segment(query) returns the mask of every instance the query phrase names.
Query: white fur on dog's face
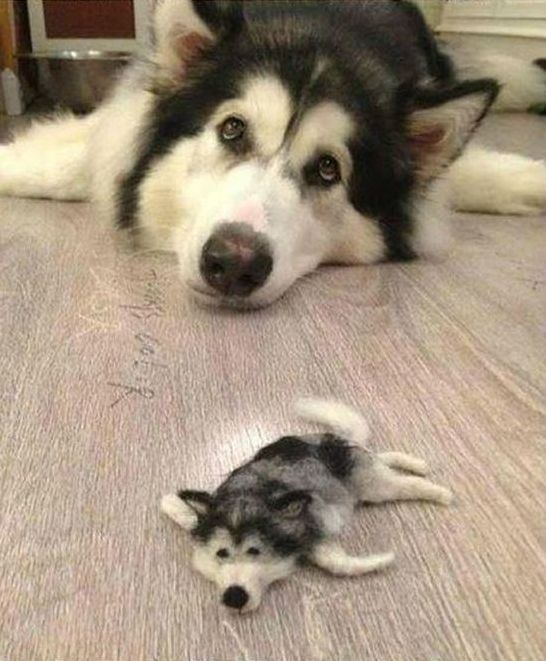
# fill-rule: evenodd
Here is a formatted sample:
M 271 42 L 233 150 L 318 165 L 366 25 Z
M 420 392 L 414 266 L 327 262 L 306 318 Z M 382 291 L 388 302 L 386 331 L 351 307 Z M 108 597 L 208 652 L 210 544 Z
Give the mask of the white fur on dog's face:
M 197 297 L 207 302 L 241 304 L 252 307 L 266 305 L 282 295 L 295 280 L 325 262 L 359 263 L 376 261 L 384 257 L 384 242 L 376 225 L 356 212 L 348 200 L 345 187 L 352 165 L 347 143 L 354 130 L 352 118 L 336 102 L 324 101 L 309 108 L 298 120 L 293 130 L 289 127 L 296 110 L 284 85 L 275 76 L 255 75 L 246 84 L 239 98 L 222 104 L 201 132 L 195 137 L 183 140 L 153 168 L 142 189 L 141 218 L 145 231 L 147 219 L 156 232 L 159 225 L 165 228 L 165 240 L 179 255 L 183 281 Z M 245 223 L 265 237 L 272 253 L 273 269 L 265 284 L 242 301 L 224 301 L 202 278 L 199 267 L 203 246 L 219 226 L 226 223 Z M 312 159 L 324 154 L 335 156 L 341 168 L 341 181 L 328 188 L 308 187 L 303 180 L 303 169 Z M 232 115 L 244 119 L 252 145 L 245 156 L 234 157 L 219 140 L 218 130 L 220 125 Z
M 206 544 L 198 544 L 194 550 L 193 567 L 206 578 L 217 585 L 221 601 L 227 589 L 237 586 L 246 591 L 249 600 L 239 611 L 248 612 L 254 610 L 258 607 L 267 588 L 274 582 L 287 577 L 296 569 L 297 561 L 296 556 L 280 557 L 276 555 L 257 537 L 247 537 L 239 544 L 235 544 L 227 530 L 218 529 Z M 228 557 L 219 557 L 218 551 L 224 555 Z

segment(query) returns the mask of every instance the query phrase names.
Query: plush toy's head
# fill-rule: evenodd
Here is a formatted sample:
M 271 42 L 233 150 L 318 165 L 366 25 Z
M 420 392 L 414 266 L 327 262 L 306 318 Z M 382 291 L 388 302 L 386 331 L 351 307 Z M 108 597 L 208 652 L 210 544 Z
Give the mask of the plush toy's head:
M 245 613 L 257 608 L 268 586 L 273 582 L 289 576 L 295 569 L 314 538 L 306 511 L 311 499 L 310 495 L 304 491 L 287 492 L 266 502 L 260 496 L 242 492 L 236 499 L 214 498 L 209 493 L 200 491 L 182 491 L 177 495 L 166 496 L 162 502 L 162 510 L 192 535 L 196 543 L 193 558 L 193 567 L 209 580 L 217 585 L 222 603 L 226 606 Z

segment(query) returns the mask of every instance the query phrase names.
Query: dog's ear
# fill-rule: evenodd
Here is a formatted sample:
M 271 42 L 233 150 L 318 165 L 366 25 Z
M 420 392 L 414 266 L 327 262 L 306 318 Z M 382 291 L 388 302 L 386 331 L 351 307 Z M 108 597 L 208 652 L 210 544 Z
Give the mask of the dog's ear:
M 420 182 L 424 183 L 436 177 L 454 160 L 458 157 L 469 139 L 485 115 L 498 94 L 499 86 L 493 79 L 481 79 L 459 83 L 452 86 L 438 89 L 422 89 L 413 94 L 410 102 L 411 106 L 407 120 L 407 128 L 410 150 L 417 168 L 417 176 Z
M 240 28 L 243 21 L 242 2 L 234 0 L 157 0 L 153 21 L 153 38 L 154 58 L 159 70 L 159 75 L 163 86 L 181 81 L 189 65 L 220 38 Z
M 276 513 L 285 518 L 297 518 L 312 501 L 312 496 L 308 491 L 302 490 L 295 490 L 284 494 L 272 501 L 271 506 Z
M 178 498 L 182 500 L 189 508 L 193 510 L 198 517 L 206 515 L 209 511 L 212 503 L 212 497 L 208 492 L 191 490 L 182 490 L 178 492 Z

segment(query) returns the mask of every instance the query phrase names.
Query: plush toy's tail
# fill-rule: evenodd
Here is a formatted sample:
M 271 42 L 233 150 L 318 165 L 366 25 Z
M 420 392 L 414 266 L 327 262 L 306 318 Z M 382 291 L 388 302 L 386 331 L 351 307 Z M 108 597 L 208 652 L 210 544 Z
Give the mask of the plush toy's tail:
M 323 425 L 331 429 L 337 434 L 350 441 L 364 446 L 370 435 L 368 423 L 363 416 L 350 406 L 336 401 L 306 398 L 298 401 L 295 406 L 296 414 L 305 420 Z

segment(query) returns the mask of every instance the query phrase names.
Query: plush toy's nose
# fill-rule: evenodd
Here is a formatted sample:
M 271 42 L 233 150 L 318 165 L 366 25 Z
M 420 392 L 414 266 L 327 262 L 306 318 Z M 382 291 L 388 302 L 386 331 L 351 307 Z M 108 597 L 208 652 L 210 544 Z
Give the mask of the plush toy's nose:
M 225 605 L 230 608 L 239 609 L 243 608 L 248 601 L 249 596 L 245 589 L 237 585 L 233 585 L 226 589 L 223 595 L 222 600 Z

